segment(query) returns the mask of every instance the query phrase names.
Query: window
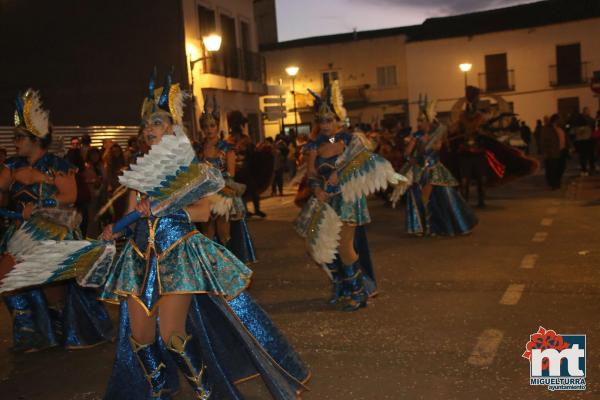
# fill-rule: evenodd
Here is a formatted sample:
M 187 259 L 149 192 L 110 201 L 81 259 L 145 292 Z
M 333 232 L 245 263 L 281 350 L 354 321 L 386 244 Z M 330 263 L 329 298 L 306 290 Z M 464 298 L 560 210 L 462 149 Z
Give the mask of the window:
M 339 80 L 338 71 L 327 71 L 329 72 L 325 72 L 322 74 L 323 82 L 323 88 L 328 87 L 331 83 L 332 82 L 336 80 Z
M 251 49 L 251 42 L 250 27 L 248 23 L 242 21 L 240 24 L 241 36 L 241 47 L 243 50 L 250 51 Z
M 503 91 L 509 90 L 509 85 L 507 65 L 507 57 L 506 53 L 500 53 L 502 54 L 485 55 L 486 80 L 486 92 Z
M 397 81 L 396 66 L 385 66 L 383 67 L 377 67 L 377 86 L 381 87 L 397 86 Z
M 216 28 L 215 19 L 215 14 L 214 10 L 207 8 L 203 6 L 199 5 L 198 8 L 199 27 L 200 31 L 200 37 L 206 36 L 210 34 L 215 32 Z
M 563 45 L 556 46 L 556 76 L 558 85 L 566 85 L 582 83 L 582 74 L 581 51 L 580 43 L 575 43 L 577 44 Z
M 240 70 L 239 55 L 237 47 L 235 23 L 234 19 L 226 15 L 221 14 L 222 47 L 221 52 L 223 57 L 225 68 L 225 76 L 236 78 L 240 78 Z
M 212 34 L 216 32 L 216 16 L 214 10 L 200 5 L 197 6 L 200 38 Z M 223 71 L 221 61 L 218 55 L 214 57 L 205 59 L 202 64 L 204 72 L 214 74 L 222 74 Z M 206 56 L 206 52 L 202 55 Z

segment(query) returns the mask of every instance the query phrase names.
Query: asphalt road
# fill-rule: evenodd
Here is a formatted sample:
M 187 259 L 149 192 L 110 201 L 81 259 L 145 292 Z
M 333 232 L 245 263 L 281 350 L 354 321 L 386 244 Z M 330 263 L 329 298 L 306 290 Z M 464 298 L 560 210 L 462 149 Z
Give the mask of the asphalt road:
M 268 199 L 263 202 L 268 219 L 249 221 L 261 261 L 254 266 L 255 279 L 250 290 L 284 332 L 312 370 L 311 390 L 303 395 L 305 400 L 353 399 L 553 399 L 600 398 L 600 322 L 600 186 L 600 181 L 594 179 L 576 180 L 564 190 L 553 192 L 544 188 L 541 176 L 534 176 L 491 191 L 487 209 L 477 211 L 481 222 L 472 235 L 456 238 L 409 238 L 404 232 L 404 212 L 385 207 L 378 198 L 369 202 L 374 222 L 368 228 L 368 235 L 381 293 L 366 308 L 354 313 L 343 313 L 324 302 L 330 290 L 325 274 L 310 262 L 290 224 L 297 212 L 290 196 Z M 53 400 L 100 399 L 110 372 L 114 348 L 111 344 L 84 351 L 51 350 L 39 353 L 22 355 L 10 353 L 10 319 L 3 307 L 0 311 L 0 399 Z M 542 386 L 529 386 L 529 361 L 521 357 L 529 338 L 541 326 L 563 334 L 587 334 L 587 390 L 583 392 L 551 392 Z M 268 395 L 256 380 L 243 385 L 249 399 L 269 399 Z M 178 398 L 189 399 L 189 392 L 182 392 Z

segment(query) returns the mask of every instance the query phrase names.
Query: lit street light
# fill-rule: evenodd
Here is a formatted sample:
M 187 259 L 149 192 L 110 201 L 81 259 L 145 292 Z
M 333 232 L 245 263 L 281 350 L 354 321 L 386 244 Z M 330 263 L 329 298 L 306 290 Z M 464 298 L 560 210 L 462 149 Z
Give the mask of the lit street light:
M 222 38 L 220 35 L 216 34 L 210 34 L 212 35 L 204 36 L 203 39 L 203 43 L 207 51 L 212 52 L 218 51 L 219 50 L 221 46 Z
M 459 69 L 463 72 L 464 72 L 465 85 L 465 89 L 468 85 L 467 76 L 467 74 L 472 68 L 472 64 L 470 63 L 462 63 L 459 65 Z
M 196 59 L 192 60 L 193 52 L 188 50 L 189 64 L 191 75 L 191 84 L 192 106 L 192 136 L 196 139 L 196 111 L 195 109 L 196 105 L 194 93 L 194 68 L 197 63 L 211 58 L 211 56 L 200 57 Z M 202 41 L 205 50 L 209 52 L 209 54 L 214 52 L 219 51 L 222 41 L 222 37 L 219 35 L 214 33 L 203 37 Z M 189 46 L 193 48 L 192 44 Z
M 295 66 L 290 66 L 286 68 L 286 72 L 289 76 L 294 77 L 296 76 L 299 71 L 299 67 Z
M 288 76 L 292 77 L 292 83 L 293 105 L 294 105 L 295 135 L 299 134 L 298 133 L 297 109 L 296 103 L 295 88 L 295 78 L 299 71 L 299 67 L 297 66 L 289 66 L 285 69 Z

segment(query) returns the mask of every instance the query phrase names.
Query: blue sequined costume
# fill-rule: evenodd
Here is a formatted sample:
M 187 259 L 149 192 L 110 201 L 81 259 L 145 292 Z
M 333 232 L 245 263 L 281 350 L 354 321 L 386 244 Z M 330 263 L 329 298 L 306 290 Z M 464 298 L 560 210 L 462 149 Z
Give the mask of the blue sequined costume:
M 366 196 L 362 196 L 357 200 L 353 202 L 345 202 L 340 193 L 340 187 L 337 185 L 326 185 L 325 182 L 336 169 L 335 163 L 340 155 L 335 155 L 328 158 L 323 157 L 317 154 L 315 165 L 319 177 L 312 177 L 310 180 L 311 187 L 319 186 L 332 195 L 328 201 L 329 205 L 336 211 L 342 221 L 351 225 L 362 226 L 371 222 L 370 215 L 368 209 Z M 306 145 L 306 151 L 317 150 L 323 144 L 327 142 L 329 138 L 323 135 L 319 135 L 315 141 L 311 142 Z M 350 143 L 352 136 L 350 133 L 342 131 L 335 135 L 335 142 L 343 141 L 346 146 Z
M 412 175 L 412 184 L 406 192 L 406 225 L 408 233 L 419 235 L 440 235 L 451 236 L 470 233 L 478 221 L 473 211 L 457 190 L 458 182 L 440 161 L 439 152 L 428 145 L 430 140 L 437 140 L 430 136 L 426 136 L 421 132 L 417 132 L 415 147 L 407 162 L 401 171 L 402 175 Z M 426 205 L 423 200 L 423 188 L 428 185 L 433 186 Z
M 371 222 L 366 196 L 362 195 L 352 202 L 344 201 L 339 185 L 328 184 L 327 181 L 332 173 L 336 171 L 336 162 L 341 154 L 326 158 L 318 154 L 319 147 L 331 139 L 324 135 L 319 135 L 316 139 L 305 145 L 304 152 L 317 151 L 315 162 L 317 176 L 309 177 L 308 183 L 313 190 L 318 186 L 330 194 L 327 202 L 335 211 L 343 223 L 356 227 L 354 241 L 354 246 L 359 256 L 359 260 L 351 266 L 344 266 L 339 256 L 331 263 L 326 265 L 333 283 L 333 295 L 331 302 L 337 302 L 337 298 L 341 296 L 348 298 L 352 297 L 352 293 L 364 290 L 367 296 L 372 296 L 376 294 L 377 286 L 368 246 L 365 225 Z M 336 142 L 342 141 L 347 147 L 352 139 L 352 134 L 341 130 L 332 139 Z M 344 288 L 344 282 L 350 282 L 353 288 Z M 359 275 L 360 284 L 356 283 L 356 279 L 350 279 Z
M 221 171 L 226 182 L 230 184 L 223 189 L 219 194 L 223 200 L 227 200 L 231 202 L 231 206 L 226 216 L 230 224 L 230 238 L 229 243 L 224 243 L 235 255 L 239 259 L 247 263 L 252 263 L 257 261 L 254 245 L 246 222 L 246 210 L 244 201 L 241 193 L 237 193 L 233 186 L 239 186 L 239 184 L 234 182 L 227 170 L 227 153 L 235 150 L 235 146 L 227 141 L 220 139 L 215 146 L 218 151 L 217 157 L 207 158 L 203 159 L 208 162 Z M 213 211 L 212 218 L 218 217 Z
M 150 314 L 155 308 L 161 295 L 179 294 L 207 293 L 233 299 L 249 285 L 252 271 L 225 248 L 213 242 L 197 231 L 183 210 L 176 213 L 161 218 L 153 216 L 144 219 L 136 224 L 133 237 L 129 239 L 115 263 L 102 292 L 101 299 L 117 301 L 119 296 L 134 296 Z
M 191 345 L 207 365 L 206 376 L 212 387 L 211 399 L 243 399 L 234 383 L 254 377 L 261 376 L 275 399 L 295 399 L 304 388 L 302 383 L 309 379 L 309 372 L 295 352 L 264 311 L 244 290 L 249 282 L 251 271 L 227 249 L 203 236 L 190 222 L 184 211 L 161 218 L 152 217 L 138 222 L 130 239 L 116 261 L 102 295 L 105 300 L 115 301 L 124 296 L 133 296 L 148 312 L 152 312 L 163 294 L 195 293 L 188 315 L 187 329 L 192 335 Z M 122 301 L 117 355 L 112 374 L 105 396 L 105 400 L 146 400 L 149 386 L 129 342 L 130 332 L 126 301 Z M 166 346 L 157 333 L 158 350 L 167 370 L 166 391 L 170 393 L 178 389 L 177 370 Z
M 236 382 L 260 376 L 275 399 L 287 400 L 295 399 L 305 389 L 302 382 L 310 375 L 299 358 L 263 311 L 244 291 L 250 282 L 251 270 L 225 247 L 210 240 L 198 232 L 184 208 L 159 217 L 142 218 L 138 221 L 121 255 L 112 265 L 102 295 L 105 300 L 121 302 L 119 339 L 113 371 L 105 396 L 106 400 L 168 400 L 178 388 L 177 369 L 181 371 L 193 390 L 197 399 L 241 399 L 242 395 L 235 386 Z M 193 294 L 187 317 L 186 332 L 171 332 L 166 344 L 159 333 L 160 317 L 156 319 L 156 335 L 152 343 L 139 343 L 130 330 L 127 298 L 135 299 L 150 315 L 155 311 L 162 297 L 174 294 Z M 149 93 L 142 108 L 142 119 L 146 122 L 153 118 L 163 119 L 167 113 L 175 123 L 174 130 L 181 140 L 186 137 L 181 126 L 184 95 L 168 73 L 163 87 L 156 89 L 154 73 L 149 83 Z M 162 155 L 176 156 L 163 138 L 149 153 L 148 157 L 158 154 L 156 162 L 162 163 Z M 187 154 L 193 151 L 189 142 Z M 203 197 L 194 190 L 194 196 Z M 178 163 L 180 168 L 186 165 Z
M 114 335 L 112 323 L 103 305 L 96 300 L 97 293 L 93 290 L 80 288 L 71 280 L 65 284 L 65 303 L 63 308 L 49 307 L 41 288 L 20 291 L 15 294 L 2 297 L 13 317 L 13 339 L 15 351 L 31 351 L 59 345 L 63 345 L 68 348 L 82 348 L 92 346 L 111 339 Z M 9 189 L 9 208 L 20 212 L 25 204 L 33 202 L 37 205 L 43 204 L 45 199 L 53 198 L 57 191 L 56 185 L 45 183 L 36 183 L 28 185 L 15 181 Z M 45 228 L 36 232 L 31 236 L 32 241 L 49 239 L 54 240 L 77 239 L 79 235 L 78 230 L 67 226 L 63 222 L 51 219 L 48 215 L 62 213 L 58 209 L 46 214 L 42 208 L 40 213 L 35 213 L 29 220 L 32 225 L 40 224 Z M 15 173 L 20 169 L 32 167 L 49 176 L 73 173 L 74 167 L 66 161 L 51 154 L 47 153 L 30 166 L 26 158 L 22 157 L 10 158 L 4 165 Z M 3 253 L 10 247 L 23 246 L 23 243 L 14 244 L 10 242 L 12 236 L 19 228 L 21 222 L 13 222 L 8 228 L 0 242 L 0 248 Z M 75 211 L 64 210 L 65 214 Z

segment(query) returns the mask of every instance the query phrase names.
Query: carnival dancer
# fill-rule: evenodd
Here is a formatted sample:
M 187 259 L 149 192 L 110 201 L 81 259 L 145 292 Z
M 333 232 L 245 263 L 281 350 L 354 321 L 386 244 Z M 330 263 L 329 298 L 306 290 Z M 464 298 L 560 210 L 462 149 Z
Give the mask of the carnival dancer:
M 452 108 L 451 115 L 449 138 L 448 137 L 450 153 L 446 153 L 443 161 L 455 176 L 459 177 L 461 191 L 465 200 L 469 201 L 470 187 L 473 179 L 476 183 L 478 195 L 478 207 L 485 208 L 486 187 L 501 185 L 514 179 L 526 176 L 534 172 L 539 167 L 539 163 L 536 159 L 529 157 L 520 150 L 514 147 L 500 142 L 497 136 L 515 129 L 505 125 L 504 121 L 514 119 L 515 114 L 511 112 L 510 104 L 499 95 L 491 94 L 486 94 L 487 100 L 495 101 L 497 110 L 481 110 L 480 105 L 481 90 L 473 86 L 467 86 L 464 97 L 458 100 Z
M 17 156 L 7 160 L 0 174 L 0 189 L 8 198 L 8 210 L 3 210 L 12 221 L 0 243 L 0 279 L 9 271 L 21 257 L 36 248 L 41 241 L 74 239 L 80 237 L 79 226 L 81 218 L 73 206 L 77 196 L 75 177 L 76 168 L 66 161 L 47 151 L 53 139 L 47 111 L 43 109 L 39 93 L 30 89 L 17 97 L 14 118 L 15 127 L 14 134 Z M 15 291 L 2 297 L 13 317 L 13 350 L 29 352 L 60 345 L 70 348 L 85 348 L 105 342 L 113 337 L 112 323 L 103 305 L 97 301 L 97 291 L 79 288 L 73 281 L 64 284 L 47 285 L 42 288 Z M 50 304 L 50 300 L 54 300 L 57 304 Z
M 331 278 L 333 286 L 332 295 L 328 302 L 333 305 L 344 299 L 343 311 L 354 311 L 366 306 L 368 297 L 376 293 L 375 276 L 369 255 L 364 226 L 371 221 L 367 205 L 367 195 L 387 187 L 388 182 L 396 184 L 403 178 L 395 173 L 390 163 L 372 152 L 372 145 L 364 135 L 358 133 L 352 134 L 343 129 L 346 116 L 338 81 L 334 81 L 331 87 L 326 88 L 324 98 L 310 91 L 315 99 L 316 119 L 319 131 L 316 139 L 306 145 L 308 184 L 313 194 L 294 224 L 300 235 L 306 238 L 308 250 L 314 261 L 322 266 Z
M 219 241 L 229 249 L 241 260 L 247 263 L 251 263 L 256 261 L 255 249 L 246 222 L 246 209 L 242 196 L 246 188 L 245 185 L 234 181 L 236 170 L 236 154 L 234 145 L 220 138 L 219 129 L 220 114 L 216 101 L 216 97 L 213 97 L 212 110 L 209 110 L 208 99 L 205 99 L 204 110 L 200 118 L 200 125 L 204 136 L 201 153 L 201 158 L 220 170 L 226 182 L 225 188 L 216 196 L 216 200 L 211 207 L 211 217 L 208 221 L 201 224 L 203 233 L 210 238 L 218 237 Z
M 194 222 L 206 222 L 210 215 L 211 202 L 205 197 L 159 217 L 153 213 L 148 198 L 132 190 L 129 196 L 129 210 L 135 210 L 144 216 L 135 226 L 121 254 L 112 267 L 103 290 L 102 299 L 121 303 L 119 339 L 113 373 L 105 396 L 106 400 L 170 399 L 177 387 L 177 366 L 182 371 L 198 399 L 243 399 L 235 383 L 254 377 L 261 377 L 274 399 L 295 399 L 303 389 L 309 374 L 299 358 L 265 313 L 244 290 L 249 285 L 252 271 L 224 247 L 208 239 L 195 229 Z M 164 87 L 155 88 L 153 78 L 150 85 L 150 94 L 144 103 L 142 113 L 144 138 L 152 147 L 145 161 L 159 165 L 172 157 L 175 141 L 183 157 L 194 152 L 181 126 L 184 94 L 168 75 Z M 131 187 L 138 187 L 137 179 L 147 180 L 135 172 L 143 162 L 139 159 L 132 172 L 125 172 L 121 181 Z M 196 163 L 196 168 L 206 169 L 209 178 L 214 171 L 214 182 L 223 182 L 220 172 L 204 163 Z M 113 226 L 108 226 L 103 233 L 104 240 L 114 239 Z M 184 175 L 189 168 L 177 169 Z
M 447 128 L 435 119 L 435 102 L 428 102 L 426 98 L 419 100 L 420 113 L 418 119 L 418 131 L 410 135 L 405 151 L 406 163 L 400 172 L 407 177 L 411 183 L 406 194 L 406 224 L 408 233 L 421 236 L 440 235 L 451 236 L 469 233 L 477 223 L 476 216 L 457 190 L 459 184 L 449 171 L 440 161 L 439 153 L 446 138 Z

